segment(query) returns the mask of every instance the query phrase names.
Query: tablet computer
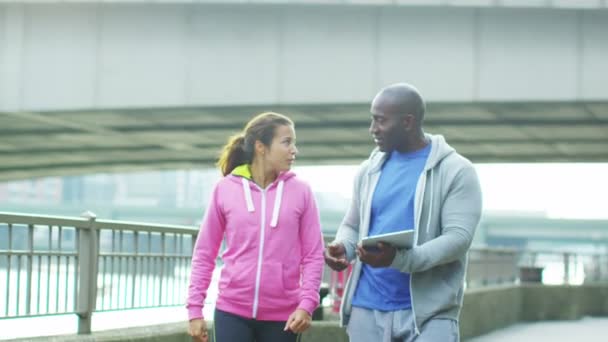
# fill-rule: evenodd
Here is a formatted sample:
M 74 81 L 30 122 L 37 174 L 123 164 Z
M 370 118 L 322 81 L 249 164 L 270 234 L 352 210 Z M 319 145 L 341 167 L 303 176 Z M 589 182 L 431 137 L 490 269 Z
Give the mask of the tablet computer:
M 392 245 L 397 248 L 405 248 L 407 249 L 412 248 L 413 244 L 414 236 L 414 230 L 405 230 L 401 231 L 383 234 L 365 237 L 361 241 L 363 247 L 376 247 L 378 242 L 384 242 Z

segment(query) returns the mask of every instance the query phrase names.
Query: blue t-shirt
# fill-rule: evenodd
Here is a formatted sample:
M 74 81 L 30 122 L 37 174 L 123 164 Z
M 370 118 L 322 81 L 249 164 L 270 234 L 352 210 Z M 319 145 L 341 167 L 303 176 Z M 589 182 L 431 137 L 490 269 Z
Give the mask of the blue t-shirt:
M 416 186 L 430 152 L 431 144 L 415 152 L 403 153 L 393 151 L 384 165 L 372 198 L 371 214 L 369 236 L 405 230 L 414 229 L 414 202 Z M 409 282 L 410 275 L 391 268 L 373 268 L 369 265 L 363 264 L 361 276 L 351 304 L 354 306 L 383 311 L 393 311 L 411 308 L 411 302 Z

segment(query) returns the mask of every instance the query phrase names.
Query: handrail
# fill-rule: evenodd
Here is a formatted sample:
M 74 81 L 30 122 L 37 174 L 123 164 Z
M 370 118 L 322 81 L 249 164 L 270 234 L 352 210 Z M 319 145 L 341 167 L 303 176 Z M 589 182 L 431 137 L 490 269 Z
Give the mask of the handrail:
M 72 227 L 84 225 L 89 221 L 84 218 L 72 217 L 56 216 L 32 214 L 4 212 L 0 212 L 0 222 L 8 224 L 34 224 L 51 225 L 72 226 Z
M 170 233 L 187 234 L 198 234 L 198 228 L 191 227 L 187 226 L 177 225 L 171 225 L 159 224 L 145 223 L 129 222 L 125 221 L 103 220 L 96 220 L 96 226 L 101 227 L 108 229 L 123 230 L 128 230 L 142 232 Z
M 33 214 L 0 212 L 0 222 L 10 224 L 33 224 L 67 226 L 83 228 L 87 228 L 89 220 L 85 218 Z M 198 229 L 191 226 L 168 224 L 158 224 L 128 221 L 110 220 L 96 220 L 96 226 L 110 229 L 114 229 L 138 231 L 146 231 L 172 233 L 197 233 Z

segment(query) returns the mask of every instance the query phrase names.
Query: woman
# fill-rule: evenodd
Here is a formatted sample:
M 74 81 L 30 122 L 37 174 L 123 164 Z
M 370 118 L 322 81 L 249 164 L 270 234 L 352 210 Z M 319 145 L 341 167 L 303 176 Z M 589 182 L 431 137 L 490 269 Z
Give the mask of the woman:
M 209 341 L 206 324 L 202 316 L 202 309 L 221 242 L 225 238 L 226 248 L 222 256 L 224 264 L 219 283 L 219 294 L 214 315 L 214 340 L 218 342 L 246 341 L 267 342 L 296 341 L 298 334 L 310 326 L 312 313 L 319 304 L 319 291 L 323 267 L 323 243 L 317 207 L 310 187 L 289 171 L 298 151 L 295 145 L 294 123 L 284 115 L 269 112 L 260 114 L 249 121 L 242 133 L 230 139 L 219 159 L 218 165 L 224 177 L 216 184 L 194 248 L 187 306 L 190 320 L 189 333 L 205 342 Z

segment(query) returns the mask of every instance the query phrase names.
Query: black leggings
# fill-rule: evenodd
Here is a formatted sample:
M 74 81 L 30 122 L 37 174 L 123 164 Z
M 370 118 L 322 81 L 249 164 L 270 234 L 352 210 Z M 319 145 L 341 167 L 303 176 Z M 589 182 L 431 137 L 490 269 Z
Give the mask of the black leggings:
M 262 321 L 244 318 L 240 316 L 229 313 L 216 309 L 214 314 L 213 337 L 213 342 L 295 342 L 299 341 L 299 335 L 289 331 L 283 331 L 286 321 Z

